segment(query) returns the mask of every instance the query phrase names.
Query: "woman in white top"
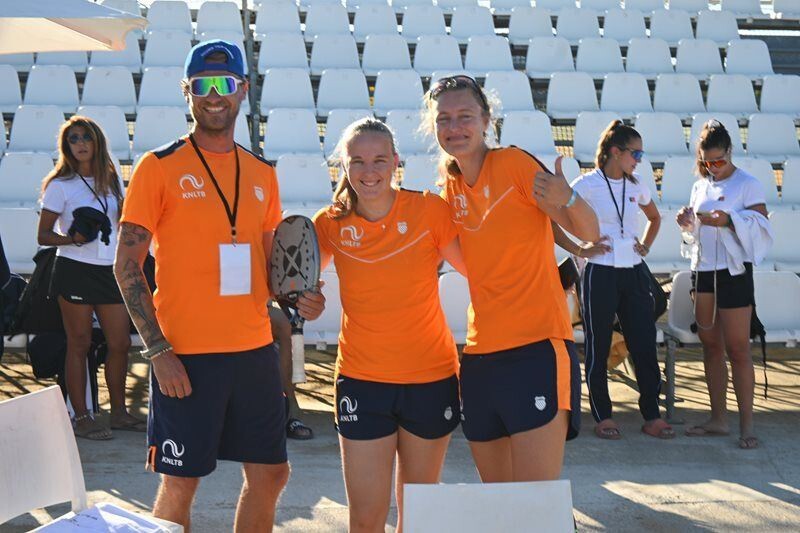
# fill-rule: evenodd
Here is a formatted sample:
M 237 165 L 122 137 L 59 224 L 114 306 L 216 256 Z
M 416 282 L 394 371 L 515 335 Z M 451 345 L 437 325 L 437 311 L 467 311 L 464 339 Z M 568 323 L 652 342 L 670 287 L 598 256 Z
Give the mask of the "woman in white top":
M 667 422 L 661 418 L 658 404 L 661 376 L 657 361 L 656 335 L 653 298 L 650 286 L 650 274 L 643 261 L 660 228 L 661 218 L 647 186 L 632 175 L 643 154 L 641 137 L 637 131 L 618 120 L 611 123 L 601 135 L 596 154 L 595 170 L 576 179 L 571 185 L 592 207 L 597 214 L 602 238 L 596 243 L 579 246 L 559 238 L 558 242 L 569 251 L 589 260 L 583 275 L 583 304 L 585 339 L 585 372 L 592 415 L 597 423 L 595 433 L 599 438 L 616 440 L 622 437 L 619 428 L 612 418 L 612 406 L 608 391 L 607 364 L 612 338 L 614 318 L 618 316 L 627 347 L 633 359 L 640 394 L 639 409 L 645 421 L 641 429 L 645 434 L 662 439 L 674 438 L 675 433 Z M 638 234 L 638 212 L 640 208 L 649 220 L 640 240 Z
M 59 158 L 54 169 L 43 181 L 41 212 L 38 231 L 39 245 L 58 247 L 53 280 L 53 290 L 57 294 L 67 339 L 65 370 L 67 392 L 75 412 L 75 435 L 94 440 L 105 440 L 112 437 L 110 430 L 92 417 L 86 405 L 86 360 L 92 337 L 92 320 L 95 313 L 100 323 L 108 346 L 105 373 L 111 404 L 111 429 L 145 431 L 146 423 L 128 413 L 125 400 L 125 382 L 128 366 L 128 351 L 130 347 L 130 320 L 113 274 L 113 266 L 123 194 L 121 183 L 108 153 L 107 142 L 100 127 L 88 118 L 75 115 L 61 127 L 58 137 Z
M 758 448 L 759 442 L 753 432 L 754 369 L 750 348 L 749 336 L 754 300 L 752 247 L 742 247 L 739 235 L 736 239 L 727 238 L 741 233 L 735 223 L 743 225 L 749 220 L 768 228 L 767 212 L 763 188 L 756 178 L 731 163 L 731 138 L 721 122 L 713 120 L 705 124 L 697 144 L 697 172 L 700 177 L 693 186 L 689 205 L 678 211 L 677 222 L 693 242 L 691 263 L 697 332 L 703 346 L 705 374 L 710 397 L 711 417 L 705 422 L 689 428 L 685 433 L 690 436 L 723 436 L 729 434 L 726 403 L 728 375 L 725 359 L 726 351 L 731 363 L 734 389 L 739 409 L 740 438 L 738 444 L 743 449 Z M 743 257 L 743 265 L 732 266 L 729 255 Z

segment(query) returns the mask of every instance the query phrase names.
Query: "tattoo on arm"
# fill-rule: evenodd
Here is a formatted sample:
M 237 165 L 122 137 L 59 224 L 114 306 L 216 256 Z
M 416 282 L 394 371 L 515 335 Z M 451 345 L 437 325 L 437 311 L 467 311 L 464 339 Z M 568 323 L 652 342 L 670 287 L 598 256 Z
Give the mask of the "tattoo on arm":
M 150 232 L 142 226 L 130 223 L 122 223 L 118 240 L 123 245 L 129 247 L 141 244 L 147 241 L 150 237 Z

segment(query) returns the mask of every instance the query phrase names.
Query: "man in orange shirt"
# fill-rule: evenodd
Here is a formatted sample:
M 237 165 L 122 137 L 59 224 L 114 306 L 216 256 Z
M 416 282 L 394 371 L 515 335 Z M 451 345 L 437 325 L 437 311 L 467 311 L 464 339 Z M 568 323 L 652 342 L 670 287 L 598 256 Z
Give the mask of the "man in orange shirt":
M 274 229 L 282 217 L 275 171 L 269 163 L 233 142 L 234 123 L 247 90 L 241 53 L 235 45 L 224 41 L 207 41 L 194 46 L 187 58 L 182 86 L 196 124 L 189 135 L 144 155 L 134 171 L 123 210 L 115 272 L 123 297 L 147 349 L 141 355 L 152 361 L 147 466 L 163 476 L 154 507 L 154 515 L 190 527 L 190 509 L 200 478 L 215 470 L 217 458 L 243 462 L 244 484 L 235 519 L 236 531 L 252 531 L 273 524 L 276 501 L 289 476 L 285 439 L 285 414 L 278 359 L 269 328 L 267 270 Z M 141 269 L 152 239 L 155 256 L 157 289 L 153 296 L 149 293 Z M 321 295 L 307 295 L 301 299 L 300 313 L 309 320 L 318 317 L 325 304 Z

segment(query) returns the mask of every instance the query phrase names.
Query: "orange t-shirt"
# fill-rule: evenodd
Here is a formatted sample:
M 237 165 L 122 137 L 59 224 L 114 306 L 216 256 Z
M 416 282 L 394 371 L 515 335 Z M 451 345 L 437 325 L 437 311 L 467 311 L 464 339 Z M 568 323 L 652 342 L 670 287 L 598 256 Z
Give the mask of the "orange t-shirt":
M 468 312 L 468 332 L 465 353 L 482 354 L 494 352 L 548 339 L 573 339 L 565 295 L 561 286 L 554 254 L 554 240 L 550 218 L 537 205 L 532 193 L 535 174 L 542 168 L 536 159 L 520 149 L 511 147 L 490 150 L 487 154 L 477 181 L 472 187 L 466 185 L 461 177 L 449 177 L 442 193 L 450 206 L 450 211 L 457 228 L 468 274 L 471 302 Z
M 178 354 L 224 353 L 249 350 L 272 343 L 267 304 L 268 299 L 267 264 L 263 244 L 263 233 L 272 232 L 282 218 L 276 174 L 270 164 L 243 148 L 237 146 L 240 165 L 240 195 L 236 226 L 238 243 L 250 243 L 251 290 L 249 295 L 220 296 L 220 244 L 231 244 L 231 227 L 221 199 L 191 143 L 185 137 L 164 148 L 147 153 L 135 168 L 128 188 L 121 221 L 141 225 L 153 234 L 157 289 L 154 296 L 157 319 L 166 338 Z M 235 196 L 235 155 L 233 151 L 223 154 L 202 150 L 204 156 L 232 210 Z
M 340 282 L 342 313 L 336 371 L 353 378 L 388 383 L 426 383 L 447 378 L 457 372 L 457 350 L 440 304 L 438 289 L 438 266 L 441 260 L 439 250 L 452 242 L 457 236 L 446 203 L 436 195 L 400 189 L 397 193 L 391 210 L 382 220 L 371 222 L 353 213 L 339 219 L 330 218 L 327 207 L 321 210 L 314 217 L 321 250 L 333 256 Z

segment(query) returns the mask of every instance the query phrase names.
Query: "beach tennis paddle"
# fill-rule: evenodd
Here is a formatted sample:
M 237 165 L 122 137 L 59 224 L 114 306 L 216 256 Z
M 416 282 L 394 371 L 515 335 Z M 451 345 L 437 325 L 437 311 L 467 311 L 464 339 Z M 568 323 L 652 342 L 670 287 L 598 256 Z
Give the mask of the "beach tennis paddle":
M 317 237 L 312 220 L 304 216 L 295 215 L 285 218 L 276 228 L 271 252 L 270 285 L 271 291 L 279 305 L 291 323 L 292 362 L 293 366 L 292 383 L 301 383 L 306 381 L 304 366 L 305 362 L 303 332 L 304 319 L 298 312 L 297 305 L 299 297 L 306 291 L 317 292 L 320 273 L 320 255 Z

